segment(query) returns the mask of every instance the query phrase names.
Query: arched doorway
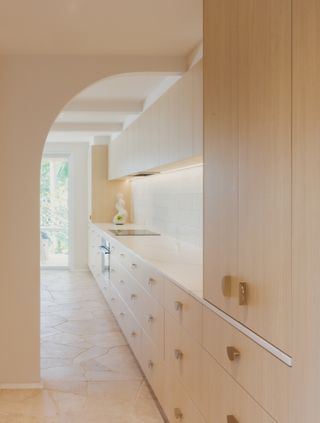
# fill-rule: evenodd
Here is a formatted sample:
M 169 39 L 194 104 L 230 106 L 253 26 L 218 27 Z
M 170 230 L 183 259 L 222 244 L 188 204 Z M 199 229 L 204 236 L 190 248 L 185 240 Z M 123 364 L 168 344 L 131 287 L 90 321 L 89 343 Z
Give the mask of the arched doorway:
M 113 57 L 91 56 L 6 56 L 2 61 L 0 84 L 1 95 L 0 134 L 2 145 L 0 160 L 0 188 L 2 195 L 1 219 L 6 223 L 0 240 L 1 263 L 0 308 L 0 330 L 2 334 L 2 359 L 0 365 L 0 386 L 32 387 L 40 385 L 40 363 L 39 341 L 40 337 L 39 278 L 39 169 L 44 143 L 52 124 L 62 108 L 79 92 L 96 81 L 117 74 L 132 72 L 182 72 L 186 70 L 186 59 L 177 57 Z M 17 266 L 17 244 L 20 253 Z

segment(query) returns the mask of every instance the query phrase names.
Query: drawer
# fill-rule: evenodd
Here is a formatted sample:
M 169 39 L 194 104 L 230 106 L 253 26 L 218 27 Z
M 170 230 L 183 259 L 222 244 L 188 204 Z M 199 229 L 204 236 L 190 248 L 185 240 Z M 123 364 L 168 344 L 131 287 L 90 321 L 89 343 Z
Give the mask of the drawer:
M 183 386 L 172 372 L 171 369 L 165 366 L 164 377 L 164 393 L 163 408 L 170 423 L 174 423 L 178 422 L 185 423 L 206 423 L 203 417 L 193 402 L 184 390 Z M 220 423 L 220 420 L 211 420 L 212 423 Z
M 202 304 L 199 302 L 190 295 L 169 281 L 166 281 L 165 286 L 165 308 L 194 338 L 201 342 L 202 336 Z
M 164 310 L 162 306 L 149 295 L 135 279 L 126 270 L 117 281 L 115 285 L 119 293 L 141 325 L 153 341 L 155 343 L 163 350 L 164 330 Z
M 201 361 L 202 365 L 201 408 L 205 418 L 208 422 L 219 423 L 227 422 L 238 423 L 275 423 L 275 420 L 264 411 L 226 372 L 205 350 L 202 350 L 202 356 Z
M 203 305 L 203 346 L 231 376 L 239 382 L 245 389 L 252 396 L 277 420 L 285 422 L 288 421 L 289 403 L 288 397 L 290 368 L 264 349 L 219 317 L 213 312 Z M 227 349 L 229 349 L 230 358 L 229 358 Z M 236 352 L 236 356 L 232 355 Z
M 198 407 L 201 403 L 199 395 L 200 394 L 201 374 L 201 361 L 202 347 L 192 336 L 181 327 L 178 322 L 167 313 L 165 314 L 165 359 L 168 366 L 179 380 L 184 387 L 186 391 L 196 404 Z
M 125 322 L 124 333 L 126 337 L 127 341 L 131 348 L 137 360 L 141 366 L 142 360 L 142 340 L 143 332 L 141 327 L 131 314 L 127 308 L 125 312 L 126 313 L 124 318 Z
M 121 329 L 124 334 L 127 341 L 139 362 L 141 361 L 142 337 L 142 331 L 141 327 L 135 319 L 127 306 L 119 295 L 115 288 L 112 286 L 110 297 L 110 306 L 115 318 Z
M 145 333 L 142 336 L 142 359 L 141 366 L 147 379 L 153 390 L 157 398 L 161 404 L 163 403 L 164 387 L 164 366 L 165 364 L 162 352 L 150 339 Z
M 147 264 L 137 259 L 133 259 L 130 265 L 130 272 L 138 281 L 149 294 L 152 297 L 161 304 L 163 305 L 164 301 L 164 286 L 165 280 L 164 276 Z

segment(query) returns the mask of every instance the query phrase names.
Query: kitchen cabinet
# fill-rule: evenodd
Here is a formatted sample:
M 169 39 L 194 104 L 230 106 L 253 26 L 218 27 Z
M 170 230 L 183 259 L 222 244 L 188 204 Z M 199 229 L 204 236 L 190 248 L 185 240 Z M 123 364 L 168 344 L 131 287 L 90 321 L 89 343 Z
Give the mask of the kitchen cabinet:
M 109 179 L 117 179 L 140 172 L 147 171 L 188 159 L 195 158 L 201 162 L 203 143 L 203 112 L 202 101 L 203 97 L 202 76 L 202 62 L 200 62 L 182 76 L 180 80 L 152 105 L 116 139 L 111 142 L 110 146 L 109 169 Z
M 243 332 L 245 328 L 216 310 L 200 297 L 184 287 L 183 282 L 175 283 L 154 264 L 147 261 L 142 246 L 147 241 L 140 239 L 133 243 L 121 237 L 115 237 L 103 229 L 104 225 L 90 225 L 95 233 L 106 238 L 110 246 L 111 255 L 110 262 L 111 266 L 110 279 L 106 289 L 99 281 L 99 276 L 94 272 L 95 277 L 145 375 L 170 422 L 175 422 L 178 415 L 183 415 L 183 421 L 192 423 L 199 422 L 227 422 L 227 416 L 233 416 L 240 422 L 274 422 L 289 423 L 289 392 L 291 368 L 274 355 L 274 347 L 270 345 L 262 347 L 255 342 L 253 333 Z M 159 246 L 159 254 L 162 254 L 161 240 Z
M 204 204 L 204 295 L 206 299 L 287 353 L 291 353 L 291 310 L 292 279 L 291 274 L 291 43 L 291 0 L 273 0 L 267 1 L 205 0 L 204 123 L 205 175 Z

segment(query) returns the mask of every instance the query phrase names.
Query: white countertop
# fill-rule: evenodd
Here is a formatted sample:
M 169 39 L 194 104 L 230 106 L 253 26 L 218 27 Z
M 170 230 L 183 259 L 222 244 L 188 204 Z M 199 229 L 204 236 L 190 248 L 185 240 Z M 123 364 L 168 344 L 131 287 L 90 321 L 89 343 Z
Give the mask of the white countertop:
M 202 299 L 203 295 L 203 253 L 201 248 L 165 235 L 153 236 L 116 236 L 109 231 L 112 229 L 149 229 L 139 225 L 127 224 L 122 226 L 104 223 L 100 224 L 97 223 L 96 226 L 103 232 L 125 246 L 147 263 L 159 271 L 170 280 L 181 286 L 187 291 L 197 297 Z
M 292 367 L 292 358 L 240 323 L 215 306 L 207 302 L 203 297 L 203 254 L 202 249 L 191 244 L 183 242 L 171 237 L 163 235 L 157 236 L 116 236 L 109 231 L 112 229 L 149 229 L 140 225 L 129 224 L 120 226 L 112 224 L 94 224 L 101 232 L 106 234 L 128 249 L 134 254 L 161 273 L 167 278 L 179 286 L 185 291 L 200 301 L 204 305 L 213 311 L 220 317 L 275 356 L 288 365 Z

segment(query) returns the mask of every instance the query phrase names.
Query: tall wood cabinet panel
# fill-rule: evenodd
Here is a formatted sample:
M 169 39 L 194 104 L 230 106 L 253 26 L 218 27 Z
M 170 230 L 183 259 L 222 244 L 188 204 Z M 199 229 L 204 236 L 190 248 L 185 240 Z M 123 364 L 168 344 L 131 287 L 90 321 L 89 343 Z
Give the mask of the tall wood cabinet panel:
M 293 392 L 292 415 L 290 421 L 294 423 L 320 421 L 320 404 L 319 400 L 320 370 L 319 360 L 320 352 L 320 324 L 319 309 L 320 287 L 319 280 L 320 264 L 320 134 L 320 5 L 318 0 L 293 0 L 293 156 L 293 311 L 293 324 L 294 332 L 293 353 L 295 362 L 293 369 L 293 381 L 291 385 Z
M 291 0 L 243 0 L 239 1 L 207 0 L 206 10 L 207 18 L 205 52 L 205 178 L 205 297 L 210 301 L 286 352 L 291 352 L 291 153 Z M 246 283 L 247 297 L 245 305 L 239 305 L 239 289 L 241 281 Z M 224 294 L 221 287 L 222 282 L 226 282 Z

